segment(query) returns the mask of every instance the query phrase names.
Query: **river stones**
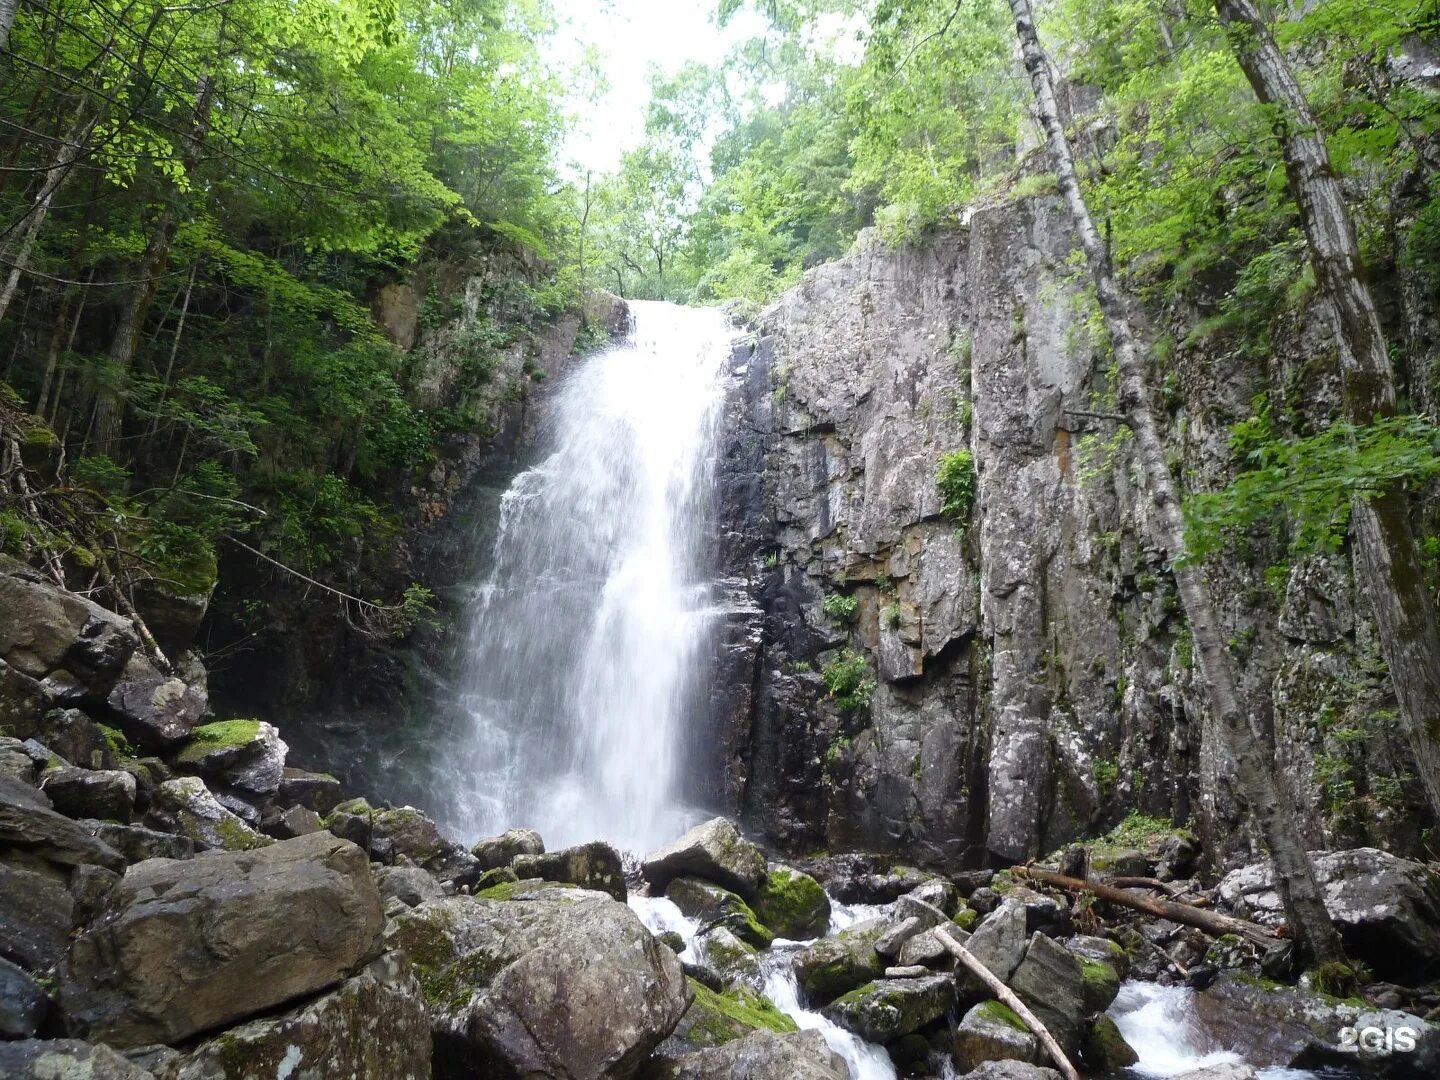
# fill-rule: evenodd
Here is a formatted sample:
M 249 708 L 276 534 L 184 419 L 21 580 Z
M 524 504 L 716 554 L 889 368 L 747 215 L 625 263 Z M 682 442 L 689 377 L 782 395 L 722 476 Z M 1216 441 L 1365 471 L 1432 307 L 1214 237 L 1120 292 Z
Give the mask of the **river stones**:
M 825 1017 L 869 1041 L 881 1043 L 890 1043 L 948 1015 L 956 1001 L 954 980 L 945 974 L 911 979 L 878 979 L 848 992 L 821 1010 Z
M 1026 912 L 1022 904 L 1005 901 L 983 918 L 965 944 L 967 949 L 1002 982 L 1007 983 L 1024 956 L 1026 945 Z M 963 996 L 989 996 L 989 989 L 970 973 L 962 973 L 960 977 L 960 989 Z
M 822 886 L 813 877 L 792 867 L 776 865 L 770 867 L 759 885 L 752 907 L 758 919 L 778 937 L 799 940 L 821 936 L 829 929 L 831 903 Z
M 1082 1059 L 1091 1071 L 1101 1074 L 1117 1073 L 1138 1062 L 1138 1055 L 1132 1046 L 1127 1042 L 1113 1019 L 1102 1012 L 1091 1021 L 1085 1034 L 1081 1050 Z
M 152 860 L 131 867 L 111 895 L 107 914 L 72 944 L 62 977 L 62 1001 L 71 1031 L 122 1047 L 180 1040 L 331 986 L 376 952 L 383 921 L 382 907 L 364 853 L 354 845 L 324 832 L 274 844 L 261 850 L 215 854 L 186 861 Z
M 313 772 L 287 766 L 282 771 L 281 778 L 276 795 L 276 803 L 282 806 L 303 806 L 323 816 L 331 811 L 342 801 L 343 795 L 340 783 L 335 777 L 327 773 Z
M 523 893 L 525 899 L 493 900 L 462 895 L 428 902 L 394 917 L 386 933 L 387 944 L 411 956 L 429 1008 L 434 1039 L 434 1070 L 437 1080 L 484 1075 L 556 1075 L 579 1079 L 629 1075 L 673 1029 L 691 1003 L 691 993 L 676 955 L 658 941 L 628 907 L 599 891 L 551 886 Z
M 827 1003 L 850 990 L 883 975 L 886 963 L 874 948 L 875 941 L 888 929 L 886 920 L 876 919 L 855 924 L 835 936 L 822 939 L 795 954 L 793 962 L 798 984 L 807 1003 L 813 1006 Z
M 760 1030 L 782 1033 L 797 1031 L 795 1023 L 760 993 L 748 988 L 741 988 L 716 991 L 693 978 L 688 978 L 694 1000 L 672 1033 L 657 1049 L 657 1057 L 672 1058 L 736 1040 Z
M 616 900 L 624 902 L 627 896 L 623 864 L 619 853 L 609 844 L 598 841 L 550 853 L 516 855 L 510 866 L 519 879 L 533 878 L 570 884 L 607 893 Z
M 545 845 L 539 833 L 530 829 L 511 829 L 500 835 L 484 838 L 476 842 L 469 851 L 477 860 L 481 872 L 510 866 L 512 860 L 521 855 L 537 855 L 545 853 Z
M 0 1039 L 25 1039 L 35 1035 L 45 1015 L 48 1005 L 46 994 L 24 970 L 4 959 L 0 959 Z
M 672 843 L 648 855 L 642 865 L 642 873 L 655 889 L 662 889 L 675 877 L 689 875 L 712 881 L 738 893 L 748 901 L 754 899 L 766 872 L 766 860 L 757 846 L 743 839 L 730 820 L 718 817 L 697 826 Z
M 755 911 L 735 892 L 695 877 L 680 877 L 670 882 L 665 891 L 665 896 L 677 905 L 682 913 L 710 927 L 724 926 L 749 945 L 760 949 L 769 948 L 775 935 L 758 919 Z
M 664 1063 L 647 1075 L 647 1080 L 806 1080 L 848 1080 L 849 1072 L 843 1060 L 830 1049 L 819 1032 L 811 1031 L 782 1034 L 762 1031 L 710 1048 L 701 1050 Z
M 245 1023 L 200 1046 L 168 1074 L 172 1080 L 241 1080 L 248 1077 L 355 1077 L 367 1080 L 430 1080 L 431 1028 L 420 988 L 405 957 L 394 952 L 380 957 L 334 990 L 280 1016 Z
M 1038 1040 L 1015 1013 L 1001 1002 L 992 1000 L 977 1004 L 968 1010 L 955 1031 L 953 1043 L 954 1057 L 957 1070 L 962 1075 L 988 1061 L 1011 1060 L 1042 1064 L 1047 1060 Z

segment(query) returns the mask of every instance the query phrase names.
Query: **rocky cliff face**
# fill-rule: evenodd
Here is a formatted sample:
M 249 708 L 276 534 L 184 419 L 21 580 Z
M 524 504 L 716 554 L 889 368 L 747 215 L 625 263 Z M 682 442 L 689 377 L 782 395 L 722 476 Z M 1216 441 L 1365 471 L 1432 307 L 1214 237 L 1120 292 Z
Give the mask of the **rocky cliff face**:
M 1132 809 L 1193 823 L 1220 857 L 1247 849 L 1227 763 L 1194 688 L 1188 635 L 1163 553 L 1151 545 L 1135 464 L 1120 426 L 1104 415 L 1107 384 L 1063 206 L 1052 196 L 998 202 L 971 211 L 965 224 L 919 245 L 892 250 L 866 236 L 845 260 L 816 269 L 769 311 L 734 359 L 721 497 L 727 524 L 721 554 L 737 598 L 723 647 L 715 732 L 731 757 L 714 784 L 771 839 L 797 850 L 819 846 L 881 848 L 948 865 L 1022 859 L 1109 828 Z M 1248 558 L 1211 569 L 1250 703 L 1273 729 L 1278 763 L 1315 845 L 1416 846 L 1424 813 L 1393 726 L 1393 698 L 1365 608 L 1343 556 L 1282 566 L 1285 554 L 1256 536 Z M 1193 490 L 1224 484 L 1232 474 L 1227 427 L 1251 415 L 1254 395 L 1321 417 L 1337 392 L 1333 346 L 1318 311 L 1275 334 L 1270 361 L 1244 360 L 1213 339 L 1175 349 L 1158 375 L 1171 419 L 1173 466 Z M 973 454 L 974 504 L 946 515 L 935 475 L 944 455 Z M 1182 342 L 1198 318 L 1193 309 L 1149 313 L 1150 336 Z M 856 692 L 856 655 L 868 670 Z

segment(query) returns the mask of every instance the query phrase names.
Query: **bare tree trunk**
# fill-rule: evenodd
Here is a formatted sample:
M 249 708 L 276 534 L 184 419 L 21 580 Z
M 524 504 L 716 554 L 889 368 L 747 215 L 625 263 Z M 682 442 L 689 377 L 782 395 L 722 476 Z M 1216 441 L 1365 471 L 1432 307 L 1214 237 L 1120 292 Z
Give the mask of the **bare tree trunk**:
M 0 0 L 0 52 L 8 48 L 8 39 L 17 14 L 18 0 Z
M 1267 846 L 1275 870 L 1276 886 L 1295 938 L 1322 964 L 1344 959 L 1339 937 L 1328 917 L 1292 808 L 1283 798 L 1271 769 L 1273 757 L 1258 717 L 1245 714 L 1240 703 L 1232 661 L 1219 626 L 1209 587 L 1199 566 L 1180 559 L 1184 552 L 1184 530 L 1179 495 L 1166 463 L 1146 368 L 1138 349 L 1122 295 L 1110 269 L 1105 249 L 1080 188 L 1072 152 L 1061 123 L 1048 63 L 1038 39 L 1029 0 L 1009 0 L 1016 29 L 1061 192 L 1069 208 L 1080 245 L 1084 251 L 1111 338 L 1119 376 L 1119 405 L 1133 431 L 1147 490 L 1156 511 L 1150 519 L 1156 540 L 1167 552 L 1195 645 L 1200 677 L 1204 682 L 1211 711 L 1234 759 L 1239 789 Z
M 161 212 L 140 262 L 138 280 L 128 296 L 113 336 L 108 358 L 112 366 L 122 379 L 130 373 L 147 314 L 152 304 L 179 225 L 179 213 L 172 196 Z M 188 176 L 199 161 L 200 149 L 208 132 L 214 89 L 214 79 L 206 74 L 200 80 L 191 131 L 186 135 L 186 145 L 181 158 L 182 169 Z M 112 454 L 124 412 L 124 391 L 111 395 L 103 395 L 98 402 L 93 431 L 95 453 Z
M 164 372 L 162 377 L 160 394 L 145 441 L 153 440 L 160 422 L 160 411 L 168 396 L 179 347 L 183 335 L 199 263 L 193 264 L 186 286 L 175 333 Z
M 1364 280 L 1354 226 L 1321 132 L 1291 68 L 1251 0 L 1215 0 L 1216 11 L 1227 28 L 1237 60 L 1260 101 L 1276 109 L 1275 130 L 1286 164 L 1289 185 L 1300 213 L 1318 283 L 1327 298 L 1337 338 L 1348 420 L 1360 426 L 1397 414 L 1397 399 L 1389 353 L 1373 296 Z M 1404 487 L 1396 483 L 1373 500 L 1357 500 L 1351 510 L 1357 570 L 1373 604 L 1381 643 L 1411 748 L 1413 769 L 1423 782 L 1433 814 L 1440 819 L 1440 628 L 1420 569 Z

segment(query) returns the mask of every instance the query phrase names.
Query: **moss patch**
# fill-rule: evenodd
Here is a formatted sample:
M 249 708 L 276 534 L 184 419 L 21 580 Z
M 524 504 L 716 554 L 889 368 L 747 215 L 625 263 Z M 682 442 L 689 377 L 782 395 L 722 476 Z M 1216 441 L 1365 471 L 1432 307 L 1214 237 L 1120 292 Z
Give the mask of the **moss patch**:
M 796 939 L 823 934 L 828 925 L 830 905 L 824 890 L 816 880 L 808 875 L 785 867 L 776 867 L 768 872 L 757 893 L 753 910 L 761 922 L 781 936 Z
M 1014 1011 L 998 1000 L 990 1000 L 976 1006 L 976 1014 L 980 1018 L 1009 1026 L 1023 1032 L 1029 1033 L 1029 1029 L 1026 1025 Z
M 718 1046 L 758 1030 L 786 1033 L 798 1030 L 794 1022 L 764 997 L 746 987 L 717 993 L 693 979 L 688 979 L 695 998 L 690 1010 L 691 1020 L 684 1038 L 697 1046 L 705 1047 Z
M 238 748 L 254 742 L 260 735 L 260 721 L 251 719 L 232 719 L 199 726 L 192 732 L 192 741 L 181 750 L 176 759 L 180 763 L 190 765 L 198 764 L 211 754 L 219 750 Z
M 968 907 L 962 906 L 952 918 L 952 922 L 961 929 L 967 931 L 971 930 L 978 920 L 979 916 L 977 911 Z
M 513 901 L 543 890 L 558 889 L 574 889 L 579 887 L 568 883 L 554 882 L 533 878 L 529 879 L 501 882 L 474 894 L 476 898 L 497 901 Z

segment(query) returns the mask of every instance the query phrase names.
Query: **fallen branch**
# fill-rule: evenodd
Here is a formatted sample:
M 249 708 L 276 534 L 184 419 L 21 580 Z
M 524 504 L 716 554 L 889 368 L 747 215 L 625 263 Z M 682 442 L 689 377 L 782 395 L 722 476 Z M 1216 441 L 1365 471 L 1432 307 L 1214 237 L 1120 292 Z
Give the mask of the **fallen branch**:
M 1107 883 L 1117 888 L 1146 888 L 1161 892 L 1172 898 L 1176 898 L 1182 894 L 1183 890 L 1180 886 L 1163 882 L 1152 877 L 1136 876 L 1117 876 L 1109 878 Z
M 955 938 L 949 933 L 950 921 L 939 909 L 928 903 L 911 898 L 912 902 L 929 910 L 941 919 L 935 935 L 956 960 L 986 985 L 996 997 L 1019 1017 L 1043 1045 L 1065 1080 L 1079 1080 L 1079 1075 L 1052 1034 L 1016 994 Z
M 1169 965 L 1173 967 L 1182 978 L 1188 980 L 1190 976 L 1188 969 L 1157 943 L 1141 935 L 1141 940 L 1163 958 Z
M 1200 929 L 1216 937 L 1234 934 L 1266 947 L 1272 946 L 1281 936 L 1276 929 L 1173 900 L 1162 900 L 1091 880 L 1079 880 L 1034 866 L 1016 866 L 1011 869 L 1014 875 L 1070 891 L 1089 892 L 1106 901 Z

